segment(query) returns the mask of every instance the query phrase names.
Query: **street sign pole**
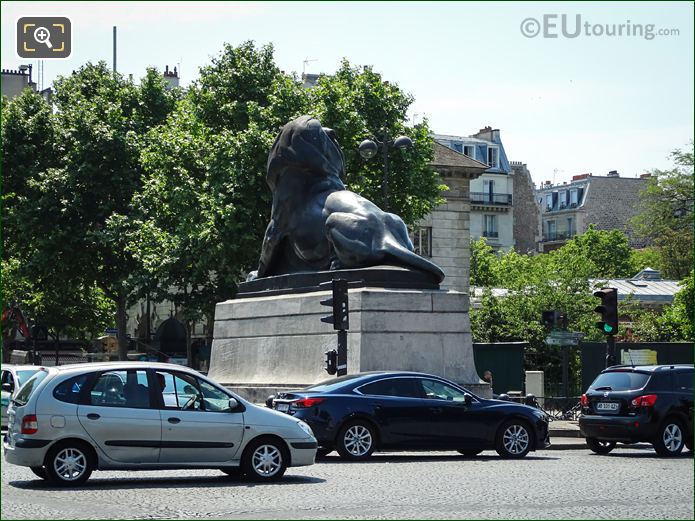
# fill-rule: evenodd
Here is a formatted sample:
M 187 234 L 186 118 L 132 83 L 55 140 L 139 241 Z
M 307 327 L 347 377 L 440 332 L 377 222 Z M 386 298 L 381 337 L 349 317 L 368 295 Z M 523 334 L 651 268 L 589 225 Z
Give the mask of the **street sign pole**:
M 606 337 L 606 368 L 615 365 L 616 361 L 616 348 L 615 337 L 612 335 Z
M 347 330 L 338 330 L 338 344 L 337 367 L 337 377 L 343 376 L 347 374 Z

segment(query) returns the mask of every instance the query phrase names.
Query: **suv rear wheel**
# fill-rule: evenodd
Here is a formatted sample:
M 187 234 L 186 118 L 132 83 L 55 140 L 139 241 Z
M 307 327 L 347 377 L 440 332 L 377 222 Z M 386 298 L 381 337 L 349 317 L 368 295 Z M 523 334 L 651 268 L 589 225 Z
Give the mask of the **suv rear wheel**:
M 684 439 L 685 437 L 683 428 L 681 424 L 678 420 L 672 418 L 668 418 L 661 426 L 656 437 L 653 442 L 654 449 L 660 456 L 674 456 L 680 453 L 684 446 Z
M 615 447 L 616 443 L 612 441 L 601 440 L 594 438 L 586 438 L 586 443 L 590 450 L 597 454 L 607 454 L 611 452 Z

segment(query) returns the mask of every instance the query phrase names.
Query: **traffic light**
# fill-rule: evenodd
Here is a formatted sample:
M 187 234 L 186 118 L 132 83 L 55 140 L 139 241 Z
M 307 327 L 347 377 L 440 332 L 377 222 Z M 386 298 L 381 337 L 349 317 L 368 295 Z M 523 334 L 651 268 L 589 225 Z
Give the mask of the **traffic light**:
M 328 374 L 332 375 L 336 374 L 337 370 L 337 350 L 330 350 L 325 352 L 325 369 Z
M 342 279 L 334 279 L 332 282 L 332 298 L 320 301 L 321 305 L 332 307 L 332 315 L 321 317 L 321 321 L 326 323 L 333 324 L 334 330 L 345 330 L 349 329 L 348 287 L 347 281 Z
M 617 294 L 617 289 L 613 288 L 602 288 L 593 293 L 594 296 L 600 298 L 602 303 L 595 308 L 594 311 L 601 314 L 601 321 L 596 323 L 596 327 L 600 329 L 605 335 L 610 336 L 616 335 L 618 330 L 618 317 Z

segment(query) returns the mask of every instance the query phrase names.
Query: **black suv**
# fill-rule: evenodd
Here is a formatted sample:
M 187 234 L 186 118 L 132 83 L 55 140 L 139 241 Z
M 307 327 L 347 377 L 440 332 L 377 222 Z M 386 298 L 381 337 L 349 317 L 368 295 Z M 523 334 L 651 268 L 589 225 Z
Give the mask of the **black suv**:
M 582 412 L 579 421 L 580 430 L 591 450 L 599 454 L 608 454 L 617 443 L 651 442 L 659 456 L 673 456 L 679 454 L 685 444 L 691 452 L 693 448 L 693 388 L 694 374 L 693 365 L 658 365 L 654 366 L 613 366 L 602 371 L 581 398 Z

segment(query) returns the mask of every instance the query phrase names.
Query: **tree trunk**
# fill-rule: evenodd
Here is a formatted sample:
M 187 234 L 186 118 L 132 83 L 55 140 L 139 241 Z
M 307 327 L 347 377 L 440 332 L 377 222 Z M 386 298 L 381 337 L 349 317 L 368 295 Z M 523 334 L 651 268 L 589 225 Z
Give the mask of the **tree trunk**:
M 191 337 L 192 331 L 192 321 L 188 320 L 185 322 L 186 328 L 186 342 L 187 362 L 187 366 L 193 368 L 193 358 Z
M 117 307 L 116 314 L 116 325 L 118 332 L 118 356 L 120 361 L 124 361 L 127 360 L 128 345 L 128 341 L 126 332 L 127 328 L 126 309 L 126 301 L 127 301 L 125 293 L 119 293 L 116 302 Z

